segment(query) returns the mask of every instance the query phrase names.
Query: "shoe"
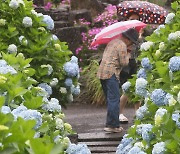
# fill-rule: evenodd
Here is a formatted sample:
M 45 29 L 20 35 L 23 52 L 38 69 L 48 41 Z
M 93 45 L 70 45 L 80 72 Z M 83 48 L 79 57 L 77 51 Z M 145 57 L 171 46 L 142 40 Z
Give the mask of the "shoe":
M 123 128 L 122 127 L 114 128 L 109 127 L 105 127 L 104 130 L 105 132 L 110 133 L 119 133 L 123 131 Z
M 120 114 L 119 117 L 119 121 L 122 123 L 128 123 L 128 119 L 122 114 Z

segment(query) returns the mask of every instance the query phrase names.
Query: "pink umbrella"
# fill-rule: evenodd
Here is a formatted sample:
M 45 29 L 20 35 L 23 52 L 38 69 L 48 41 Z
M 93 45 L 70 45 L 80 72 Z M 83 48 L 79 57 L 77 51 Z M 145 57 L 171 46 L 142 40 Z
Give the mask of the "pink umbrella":
M 92 41 L 91 46 L 99 45 L 102 44 L 106 44 L 110 42 L 112 40 L 118 37 L 120 37 L 123 32 L 130 28 L 134 28 L 139 32 L 142 28 L 146 27 L 146 24 L 140 21 L 136 20 L 131 20 L 127 21 L 124 21 L 115 23 L 107 27 L 102 30 L 101 31 L 101 32 L 97 34 L 93 40 L 93 43 Z

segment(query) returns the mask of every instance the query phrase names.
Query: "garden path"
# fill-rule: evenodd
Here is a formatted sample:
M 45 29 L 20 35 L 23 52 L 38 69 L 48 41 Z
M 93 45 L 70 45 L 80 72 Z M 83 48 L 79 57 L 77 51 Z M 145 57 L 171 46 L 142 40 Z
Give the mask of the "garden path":
M 93 154 L 111 154 L 115 153 L 117 147 L 124 134 L 125 134 L 127 130 L 133 123 L 134 112 L 134 108 L 128 106 L 125 110 L 125 114 L 129 120 L 129 124 L 124 124 L 120 125 L 125 129 L 122 133 L 114 133 L 108 134 L 103 131 L 106 115 L 106 107 L 105 105 L 101 106 L 91 105 L 93 104 L 73 103 L 75 104 L 69 104 L 67 105 L 67 109 L 63 108 L 63 112 L 64 112 L 66 117 L 65 121 L 70 123 L 72 125 L 73 129 L 73 130 L 77 132 L 77 142 L 80 143 L 86 143 L 90 149 Z

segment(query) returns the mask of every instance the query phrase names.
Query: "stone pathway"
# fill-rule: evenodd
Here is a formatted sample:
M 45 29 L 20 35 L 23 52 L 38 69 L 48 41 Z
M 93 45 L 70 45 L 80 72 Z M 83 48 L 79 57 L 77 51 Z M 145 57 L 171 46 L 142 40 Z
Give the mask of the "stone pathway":
M 64 112 L 66 117 L 65 121 L 70 123 L 72 125 L 73 129 L 73 130 L 77 132 L 77 141 L 75 142 L 82 143 L 86 143 L 90 149 L 93 154 L 111 154 L 115 153 L 117 147 L 121 140 L 123 136 L 126 132 L 128 128 L 132 125 L 133 122 L 134 110 L 132 107 L 127 107 L 125 111 L 125 114 L 129 120 L 129 124 L 124 124 L 120 125 L 125 129 L 122 133 L 105 133 L 103 130 L 105 122 L 106 114 L 106 106 L 99 106 L 88 104 L 80 104 L 74 103 L 76 104 L 68 104 L 67 109 L 63 109 L 63 113 Z

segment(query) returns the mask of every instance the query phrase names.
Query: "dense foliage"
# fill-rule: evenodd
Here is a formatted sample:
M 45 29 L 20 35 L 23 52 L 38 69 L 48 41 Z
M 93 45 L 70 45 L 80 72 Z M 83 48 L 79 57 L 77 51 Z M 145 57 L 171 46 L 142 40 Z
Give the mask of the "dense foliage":
M 53 87 L 55 95 L 59 99 L 61 104 L 64 104 L 68 100 L 72 100 L 72 91 L 69 87 L 65 87 L 64 83 L 67 77 L 73 79 L 73 86 L 76 87 L 78 86 L 79 69 L 77 63 L 71 63 L 75 68 L 76 74 L 69 76 L 68 73 L 70 65 L 69 64 L 64 71 L 64 64 L 68 61 L 70 61 L 70 57 L 72 54 L 65 42 L 61 42 L 56 36 L 51 34 L 50 31 L 54 29 L 54 22 L 51 17 L 47 15 L 43 15 L 42 13 L 38 13 L 34 10 L 32 2 L 27 0 L 21 1 L 11 0 L 13 1 L 2 1 L 0 4 L 0 34 L 0 51 L 7 53 L 13 53 L 15 54 L 20 53 L 24 54 L 25 58 L 29 58 L 33 57 L 31 62 L 31 66 L 36 70 L 34 74 L 34 78 L 40 83 L 46 83 L 52 87 Z M 61 88 L 65 88 L 67 92 L 63 93 Z
M 180 127 L 179 123 L 180 113 L 180 38 L 180 6 L 179 2 L 172 3 L 173 12 L 168 14 L 166 18 L 165 25 L 161 25 L 156 29 L 152 35 L 146 38 L 148 42 L 142 43 L 140 50 L 142 51 L 139 58 L 141 61 L 141 67 L 137 74 L 134 77 L 134 78 L 125 83 L 122 87 L 125 92 L 134 99 L 134 101 L 140 100 L 145 104 L 137 110 L 136 115 L 136 119 L 134 125 L 128 130 L 128 134 L 125 135 L 122 140 L 117 149 L 117 154 L 127 153 L 130 154 L 139 153 L 143 154 L 148 153 L 156 154 L 175 153 L 180 153 Z
M 77 82 L 79 75 L 78 59 L 75 56 L 69 57 L 73 54 L 68 50 L 68 46 L 64 43 L 60 42 L 56 36 L 51 34 L 50 32 L 54 27 L 54 23 L 50 16 L 38 13 L 33 9 L 33 5 L 31 1 L 21 0 L 1 0 L 0 5 L 0 89 L 0 153 L 17 154 L 31 153 L 32 154 L 47 154 L 78 153 L 80 152 L 89 154 L 90 152 L 86 145 L 82 144 L 75 145 L 71 143 L 68 137 L 69 134 L 73 133 L 71 125 L 63 120 L 64 116 L 61 107 L 60 102 L 72 101 L 74 95 L 79 94 L 80 90 L 79 86 Z M 60 93 L 60 99 L 52 98 L 53 88 L 57 88 Z M 67 80 L 72 81 L 67 86 Z

